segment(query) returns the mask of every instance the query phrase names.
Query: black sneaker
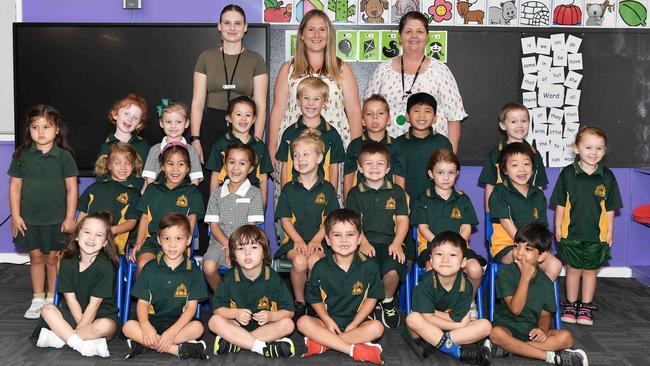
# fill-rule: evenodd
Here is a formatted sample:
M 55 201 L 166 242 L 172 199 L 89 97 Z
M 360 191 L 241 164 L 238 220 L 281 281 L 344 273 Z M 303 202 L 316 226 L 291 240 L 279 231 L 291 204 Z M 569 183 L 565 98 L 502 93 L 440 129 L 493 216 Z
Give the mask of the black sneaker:
M 265 347 L 263 348 L 263 352 L 264 356 L 269 358 L 286 357 L 293 357 L 295 354 L 295 348 L 293 343 L 291 339 L 287 338 L 282 338 L 272 342 L 267 342 Z
M 434 352 L 434 347 L 430 344 L 422 339 L 421 337 L 416 340 L 412 339 L 408 332 L 408 331 L 405 327 L 401 333 L 402 339 L 410 346 L 415 353 L 419 360 L 423 360 L 430 356 Z
M 555 352 L 555 365 L 562 366 L 588 366 L 588 361 L 586 353 L 582 350 L 578 349 L 574 350 L 566 349 L 561 351 Z
M 397 328 L 400 323 L 400 315 L 397 308 L 396 297 L 393 297 L 393 299 L 391 302 L 387 303 L 380 302 L 379 304 L 382 310 L 381 317 L 382 322 L 386 328 Z
M 127 343 L 128 351 L 124 356 L 124 359 L 129 359 L 133 358 L 137 355 L 145 353 L 146 349 L 147 348 L 143 345 L 130 339 L 127 339 Z
M 489 349 L 490 353 L 490 358 L 502 358 L 507 357 L 511 354 L 510 353 L 502 348 L 494 344 L 488 339 L 486 339 L 483 345 L 483 347 L 485 347 Z
M 191 358 L 202 359 L 208 359 L 208 356 L 206 352 L 206 346 L 205 342 L 201 340 L 202 341 L 193 341 L 182 343 L 178 346 L 178 355 L 179 359 L 187 359 Z
M 217 355 L 218 354 L 220 355 L 230 353 L 237 353 L 241 351 L 241 348 L 231 343 L 224 339 L 220 336 L 217 336 L 214 343 L 213 350 L 213 354 Z
M 305 303 L 296 301 L 294 304 L 294 321 L 296 321 L 301 317 L 306 314 L 306 312 L 307 308 Z
M 485 346 L 480 346 L 477 344 L 468 344 L 460 347 L 460 360 L 468 363 L 474 365 L 486 366 L 490 364 L 490 349 Z

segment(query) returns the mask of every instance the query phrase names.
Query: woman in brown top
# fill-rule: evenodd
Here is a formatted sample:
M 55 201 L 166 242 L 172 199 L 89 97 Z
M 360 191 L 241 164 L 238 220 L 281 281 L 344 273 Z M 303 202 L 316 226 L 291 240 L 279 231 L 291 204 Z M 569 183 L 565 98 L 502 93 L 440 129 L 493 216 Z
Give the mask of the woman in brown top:
M 267 94 L 268 90 L 268 74 L 265 61 L 261 55 L 243 47 L 242 40 L 247 30 L 247 24 L 244 10 L 239 5 L 229 4 L 224 7 L 221 13 L 218 27 L 221 37 L 221 47 L 204 51 L 198 58 L 193 78 L 193 94 L 190 119 L 191 133 L 190 141 L 204 162 L 203 146 L 209 147 L 212 143 L 225 134 L 227 128 L 225 118 L 227 106 L 229 101 L 239 96 L 251 96 L 256 105 L 257 117 L 254 129 L 256 137 L 262 138 L 264 132 Z M 202 145 L 201 139 L 206 145 Z

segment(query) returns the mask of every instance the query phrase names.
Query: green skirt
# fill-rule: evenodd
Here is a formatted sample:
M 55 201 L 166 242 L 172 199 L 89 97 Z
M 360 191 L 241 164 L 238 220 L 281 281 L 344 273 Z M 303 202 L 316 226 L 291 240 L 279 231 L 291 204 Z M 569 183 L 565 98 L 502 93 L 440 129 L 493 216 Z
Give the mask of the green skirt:
M 558 255 L 570 266 L 576 269 L 594 270 L 600 268 L 607 260 L 611 259 L 610 248 L 608 244 L 603 242 L 580 241 L 576 240 L 562 239 L 557 248 Z

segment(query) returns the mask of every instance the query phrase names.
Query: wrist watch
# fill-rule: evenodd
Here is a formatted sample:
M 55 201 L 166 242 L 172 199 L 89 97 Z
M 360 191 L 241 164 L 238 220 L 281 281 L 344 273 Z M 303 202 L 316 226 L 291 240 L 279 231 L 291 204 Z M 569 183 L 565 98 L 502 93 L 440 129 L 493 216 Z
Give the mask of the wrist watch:
M 192 135 L 192 137 L 191 135 L 189 139 L 191 144 L 193 142 L 201 139 L 200 138 L 200 137 L 195 135 Z

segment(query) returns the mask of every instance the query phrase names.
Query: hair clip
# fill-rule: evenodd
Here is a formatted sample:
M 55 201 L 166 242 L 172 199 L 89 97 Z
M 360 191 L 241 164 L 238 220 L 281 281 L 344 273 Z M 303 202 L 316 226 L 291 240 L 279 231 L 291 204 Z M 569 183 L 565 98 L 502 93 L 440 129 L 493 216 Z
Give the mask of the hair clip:
M 160 153 L 161 155 L 168 149 L 177 146 L 177 147 L 181 147 L 187 150 L 187 145 L 180 141 L 174 141 L 167 143 L 161 151 Z
M 168 107 L 170 101 L 171 100 L 167 98 L 163 98 L 162 100 L 161 98 L 161 105 L 160 103 L 157 107 L 157 113 L 159 118 L 161 118 L 163 113 L 164 109 Z

